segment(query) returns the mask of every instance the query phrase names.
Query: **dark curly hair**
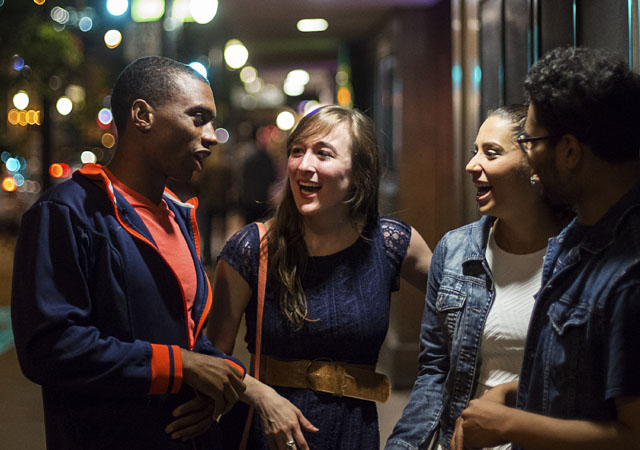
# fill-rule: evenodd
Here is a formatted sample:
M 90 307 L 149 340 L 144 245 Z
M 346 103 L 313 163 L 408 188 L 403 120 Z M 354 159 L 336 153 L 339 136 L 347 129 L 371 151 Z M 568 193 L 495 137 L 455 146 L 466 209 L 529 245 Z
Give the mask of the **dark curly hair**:
M 116 80 L 111 97 L 111 109 L 116 127 L 120 134 L 124 131 L 127 118 L 131 106 L 136 99 L 142 99 L 154 107 L 162 106 L 172 100 L 172 94 L 176 87 L 174 78 L 183 75 L 187 75 L 209 84 L 207 80 L 192 68 L 186 65 L 169 58 L 158 56 L 149 56 L 136 59 L 125 67 Z
M 580 141 L 589 146 L 596 156 L 611 163 L 619 163 L 638 159 L 640 147 L 640 75 L 633 72 L 625 61 L 610 53 L 600 50 L 567 47 L 553 49 L 532 67 L 524 82 L 525 96 L 535 108 L 537 121 L 552 135 L 572 134 Z

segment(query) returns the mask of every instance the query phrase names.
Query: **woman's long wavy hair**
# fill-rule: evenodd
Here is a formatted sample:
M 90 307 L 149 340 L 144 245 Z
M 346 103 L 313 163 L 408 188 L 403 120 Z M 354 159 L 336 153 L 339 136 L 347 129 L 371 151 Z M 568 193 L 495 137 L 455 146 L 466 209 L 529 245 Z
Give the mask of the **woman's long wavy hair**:
M 287 140 L 287 157 L 294 146 L 308 144 L 312 139 L 325 137 L 332 129 L 340 124 L 346 125 L 351 137 L 351 152 L 352 164 L 351 183 L 345 203 L 348 207 L 350 218 L 355 226 L 362 224 L 378 215 L 378 193 L 380 173 L 379 154 L 372 122 L 364 113 L 354 109 L 348 109 L 338 106 L 325 106 L 302 118 Z M 296 206 L 288 179 L 284 184 L 271 227 L 268 234 L 271 272 L 280 285 L 280 309 L 283 315 L 299 329 L 308 320 L 306 296 L 302 287 L 302 278 L 305 270 L 308 254 L 304 238 L 303 218 Z

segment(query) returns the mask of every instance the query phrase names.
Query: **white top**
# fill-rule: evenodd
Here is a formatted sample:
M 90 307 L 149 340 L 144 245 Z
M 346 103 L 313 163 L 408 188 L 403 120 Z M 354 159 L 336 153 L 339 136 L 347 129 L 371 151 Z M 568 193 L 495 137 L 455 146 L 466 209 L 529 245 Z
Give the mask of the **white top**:
M 479 397 L 492 387 L 518 379 L 521 367 L 527 330 L 534 304 L 534 296 L 541 287 L 542 267 L 546 248 L 533 253 L 520 255 L 506 252 L 497 245 L 492 228 L 490 232 L 486 255 L 487 261 L 493 275 L 495 294 L 495 298 L 485 324 L 480 350 L 480 371 L 475 398 Z M 502 450 L 510 449 L 512 445 L 508 444 L 494 448 Z
M 541 287 L 542 267 L 546 248 L 533 253 L 520 255 L 506 252 L 496 244 L 492 227 L 486 252 L 486 258 L 493 276 L 495 292 L 495 297 L 485 324 L 480 349 L 480 370 L 477 389 L 474 398 L 479 397 L 492 387 L 518 379 L 521 367 L 527 330 L 534 304 L 534 296 Z M 497 450 L 511 450 L 511 444 L 491 448 Z M 443 448 L 438 444 L 438 450 Z

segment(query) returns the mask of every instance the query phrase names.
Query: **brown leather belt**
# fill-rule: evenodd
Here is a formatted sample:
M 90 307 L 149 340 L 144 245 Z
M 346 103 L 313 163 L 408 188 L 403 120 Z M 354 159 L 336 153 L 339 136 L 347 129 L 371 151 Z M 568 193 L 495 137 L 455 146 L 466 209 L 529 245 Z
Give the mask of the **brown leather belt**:
M 301 388 L 306 388 L 321 392 L 330 393 L 340 397 L 344 396 L 367 400 L 384 402 L 388 400 L 391 389 L 389 381 L 386 375 L 375 372 L 375 366 L 351 364 L 337 361 L 317 360 L 282 360 L 262 354 L 260 368 L 261 380 L 267 384 L 275 386 Z

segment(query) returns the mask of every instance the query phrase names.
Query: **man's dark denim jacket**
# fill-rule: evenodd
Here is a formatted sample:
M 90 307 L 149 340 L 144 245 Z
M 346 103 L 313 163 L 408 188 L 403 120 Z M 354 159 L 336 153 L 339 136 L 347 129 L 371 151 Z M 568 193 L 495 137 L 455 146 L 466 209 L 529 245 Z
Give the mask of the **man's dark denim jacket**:
M 401 418 L 387 442 L 385 449 L 427 449 L 436 431 L 440 430 L 439 441 L 443 448 L 448 449 L 457 417 L 467 405 L 475 389 L 479 372 L 479 348 L 486 319 L 495 295 L 492 278 L 485 256 L 489 231 L 495 219 L 485 216 L 478 221 L 447 233 L 435 247 L 430 270 L 420 340 L 419 373 L 408 403 Z
M 636 187 L 615 204 L 598 223 L 592 226 L 582 226 L 574 220 L 554 239 L 550 241 L 544 263 L 542 288 L 538 294 L 529 328 L 519 386 L 517 402 L 518 408 L 551 417 L 597 421 L 613 420 L 617 417 L 614 398 L 640 395 L 640 359 L 637 352 L 640 347 L 640 187 Z

